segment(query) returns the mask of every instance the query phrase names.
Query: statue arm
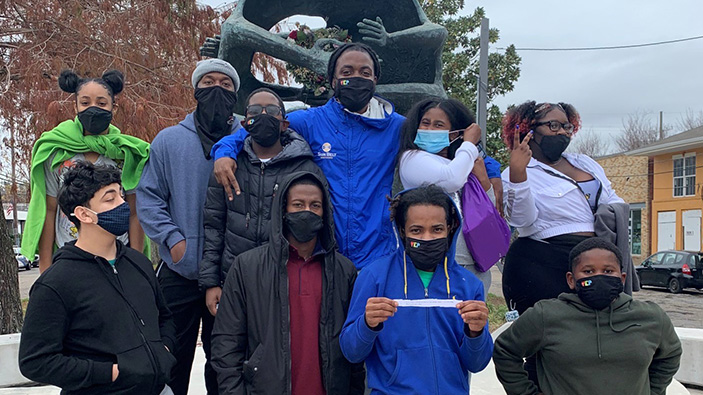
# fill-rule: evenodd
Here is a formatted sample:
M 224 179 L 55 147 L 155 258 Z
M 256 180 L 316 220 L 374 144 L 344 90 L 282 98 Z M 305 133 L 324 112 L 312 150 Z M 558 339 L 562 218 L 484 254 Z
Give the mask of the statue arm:
M 388 33 L 380 17 L 376 17 L 376 20 L 364 19 L 358 23 L 359 32 L 362 36 L 362 40 L 372 45 L 375 45 L 381 48 L 386 47 L 394 47 L 398 45 L 411 44 L 414 46 L 419 45 L 442 45 L 446 37 L 447 33 L 445 28 L 430 22 L 425 18 L 425 22 L 421 25 L 391 33 Z
M 239 47 L 247 46 L 259 52 L 266 53 L 275 53 L 277 58 L 281 60 L 301 65 L 317 73 L 325 75 L 327 64 L 330 54 L 315 48 L 307 49 L 290 42 L 282 34 L 274 34 L 243 19 L 238 19 L 232 23 L 226 23 L 223 27 L 223 33 L 222 46 L 226 51 L 228 47 L 235 46 Z

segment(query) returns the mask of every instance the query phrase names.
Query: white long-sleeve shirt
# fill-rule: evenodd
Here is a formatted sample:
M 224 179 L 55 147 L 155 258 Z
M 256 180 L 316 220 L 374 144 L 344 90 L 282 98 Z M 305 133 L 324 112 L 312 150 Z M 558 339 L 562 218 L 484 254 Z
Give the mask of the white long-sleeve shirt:
M 594 231 L 594 217 L 590 205 L 581 191 L 574 183 L 568 181 L 569 177 L 555 169 L 532 158 L 527 167 L 527 180 L 520 183 L 510 182 L 510 167 L 506 168 L 501 174 L 504 187 L 504 198 L 505 212 L 510 225 L 517 228 L 520 237 L 529 237 L 540 240 L 563 234 Z M 566 154 L 562 156 L 575 167 L 588 173 L 601 182 L 602 188 L 598 204 L 609 204 L 623 201 L 614 191 L 601 166 L 588 156 L 581 154 Z M 548 170 L 568 179 L 548 174 Z
M 475 145 L 470 142 L 463 142 L 457 150 L 453 160 L 448 159 L 422 150 L 412 150 L 404 152 L 400 159 L 399 170 L 400 179 L 405 189 L 431 184 L 435 184 L 451 195 L 461 189 L 466 182 L 469 175 L 479 154 Z

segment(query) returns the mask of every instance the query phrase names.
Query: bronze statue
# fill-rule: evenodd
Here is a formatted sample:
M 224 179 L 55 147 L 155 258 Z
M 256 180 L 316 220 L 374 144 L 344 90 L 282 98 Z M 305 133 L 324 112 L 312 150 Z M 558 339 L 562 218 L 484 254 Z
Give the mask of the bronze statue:
M 274 25 L 288 17 L 295 15 L 320 16 L 326 20 L 328 26 L 338 26 L 349 31 L 353 41 L 361 41 L 373 47 L 381 60 L 381 73 L 376 92 L 394 103 L 398 112 L 403 114 L 415 101 L 428 96 L 446 97 L 442 83 L 442 48 L 447 35 L 446 29 L 429 21 L 417 0 L 365 1 L 349 0 L 345 1 L 325 0 L 240 0 L 233 13 L 222 26 L 221 38 L 208 38 L 201 50 L 201 55 L 221 58 L 231 63 L 240 75 L 241 83 L 237 112 L 243 113 L 244 100 L 251 91 L 264 86 L 271 88 L 287 101 L 299 100 L 311 105 L 322 105 L 331 97 L 331 92 L 317 97 L 308 89 L 269 84 L 258 80 L 251 72 L 252 59 L 256 52 L 264 53 L 289 63 L 305 67 L 321 75 L 326 75 L 330 52 L 321 50 L 328 43 L 343 44 L 334 39 L 319 39 L 311 49 L 304 48 L 286 40 L 288 33 L 275 34 L 269 31 Z

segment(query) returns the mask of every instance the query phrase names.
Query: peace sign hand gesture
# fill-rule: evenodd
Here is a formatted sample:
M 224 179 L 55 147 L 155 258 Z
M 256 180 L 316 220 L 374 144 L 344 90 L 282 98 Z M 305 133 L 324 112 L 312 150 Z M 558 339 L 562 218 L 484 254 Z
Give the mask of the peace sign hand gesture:
M 511 151 L 509 163 L 510 171 L 510 181 L 514 183 L 519 183 L 527 180 L 526 168 L 532 156 L 532 152 L 528 144 L 533 135 L 533 131 L 530 131 L 521 142 L 519 130 L 516 130 L 514 135 L 513 146 Z

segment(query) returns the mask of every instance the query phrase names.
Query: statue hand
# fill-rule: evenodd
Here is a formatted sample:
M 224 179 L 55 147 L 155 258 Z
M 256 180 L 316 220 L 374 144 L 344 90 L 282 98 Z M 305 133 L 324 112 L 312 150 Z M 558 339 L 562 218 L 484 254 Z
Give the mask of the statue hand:
M 387 43 L 389 35 L 384 26 L 382 21 L 380 17 L 376 17 L 376 21 L 364 18 L 361 22 L 357 23 L 357 27 L 359 28 L 359 33 L 364 36 L 362 40 L 375 45 L 380 46 L 385 46 Z
M 217 58 L 218 56 L 221 39 L 221 35 L 217 35 L 214 37 L 208 37 L 200 48 L 200 55 L 204 57 Z
M 336 39 L 328 38 L 322 38 L 315 41 L 313 48 L 318 50 L 325 51 L 325 47 L 328 45 L 334 46 L 335 48 L 343 45 L 345 43 Z

